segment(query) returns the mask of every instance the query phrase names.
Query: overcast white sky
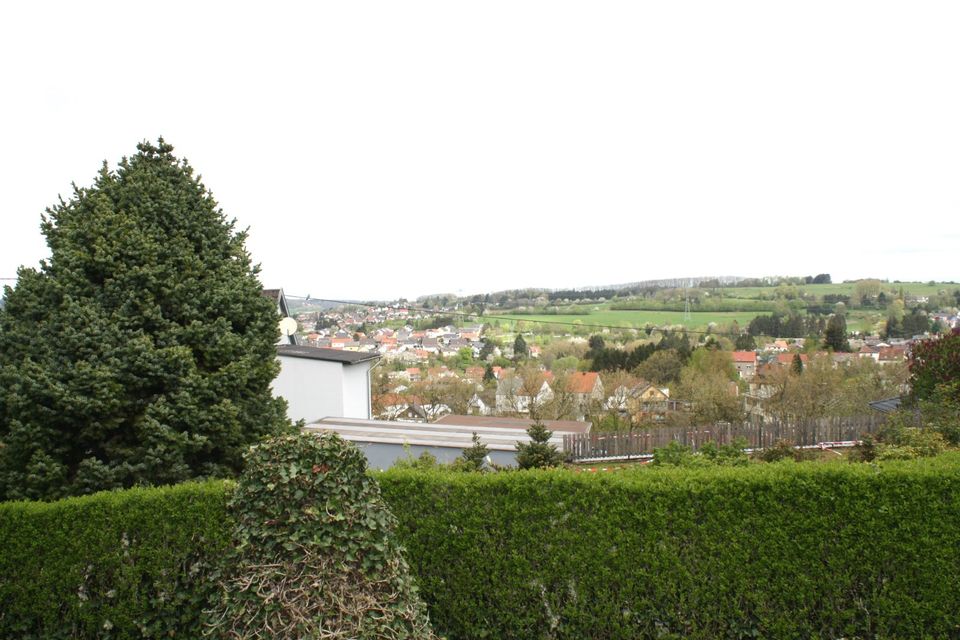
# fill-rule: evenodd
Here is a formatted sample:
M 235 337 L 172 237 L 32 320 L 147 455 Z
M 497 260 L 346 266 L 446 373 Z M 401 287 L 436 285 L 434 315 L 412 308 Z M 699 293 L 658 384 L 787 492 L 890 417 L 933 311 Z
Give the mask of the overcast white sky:
M 101 164 L 134 152 L 137 141 L 162 135 L 199 171 L 227 214 L 251 230 L 248 248 L 263 267 L 263 284 L 317 297 L 384 298 L 439 292 L 469 293 L 526 286 L 566 287 L 696 275 L 833 274 L 834 278 L 960 279 L 960 2 L 520 2 L 442 2 L 236 3 L 9 3 L 0 10 L 0 278 L 13 276 L 19 264 L 35 265 L 47 252 L 39 229 L 40 213 L 74 182 L 88 185 Z

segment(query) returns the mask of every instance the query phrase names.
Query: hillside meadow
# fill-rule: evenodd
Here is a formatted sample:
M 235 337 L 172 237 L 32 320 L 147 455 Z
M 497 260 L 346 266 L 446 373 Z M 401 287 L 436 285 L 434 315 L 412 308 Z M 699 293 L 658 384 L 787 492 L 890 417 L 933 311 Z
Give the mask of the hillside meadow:
M 758 314 L 754 312 L 690 312 L 691 320 L 684 320 L 684 312 L 645 310 L 611 310 L 605 305 L 596 310 L 591 309 L 589 315 L 557 315 L 547 314 L 511 315 L 508 320 L 529 320 L 541 322 L 570 323 L 587 326 L 591 324 L 627 328 L 642 328 L 648 324 L 657 326 L 682 325 L 689 329 L 698 330 L 706 329 L 709 324 L 728 325 L 735 321 L 743 328 Z
M 690 330 L 704 330 L 711 324 L 728 327 L 735 321 L 744 329 L 756 315 L 771 313 L 768 311 L 691 311 L 689 321 L 683 311 L 673 311 L 634 309 L 629 310 L 611 309 L 611 301 L 602 303 L 577 305 L 578 314 L 547 314 L 541 313 L 511 314 L 505 321 L 525 320 L 540 322 L 581 325 L 588 328 L 593 325 L 627 328 L 642 328 L 647 325 L 664 326 L 681 325 Z M 752 301 L 775 300 L 779 287 L 734 287 L 711 291 L 711 297 L 736 304 L 736 300 Z M 848 309 L 847 322 L 849 330 L 870 333 L 879 331 L 886 318 L 886 311 L 881 309 L 857 309 Z M 884 290 L 897 291 L 901 288 L 906 296 L 931 296 L 943 291 L 952 291 L 960 286 L 952 283 L 893 282 L 882 284 Z M 819 298 L 829 294 L 853 296 L 856 282 L 798 285 L 794 287 L 799 294 L 813 294 Z M 638 304 L 643 305 L 642 299 L 638 299 Z M 505 320 L 501 314 L 498 319 Z

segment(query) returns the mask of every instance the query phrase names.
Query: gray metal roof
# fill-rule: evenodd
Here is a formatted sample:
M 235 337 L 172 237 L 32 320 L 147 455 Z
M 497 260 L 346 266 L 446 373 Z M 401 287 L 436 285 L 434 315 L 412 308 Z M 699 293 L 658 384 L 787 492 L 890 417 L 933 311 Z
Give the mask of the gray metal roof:
M 374 360 L 381 356 L 377 353 L 361 352 L 297 345 L 280 345 L 277 352 L 280 356 L 318 360 L 348 364 L 354 364 Z
M 472 445 L 472 433 L 477 432 L 481 442 L 493 451 L 515 451 L 517 441 L 527 443 L 531 440 L 526 433 L 513 428 L 477 427 L 462 427 L 454 425 L 402 422 L 348 418 L 325 418 L 305 426 L 304 430 L 308 432 L 326 431 L 335 432 L 348 441 L 404 445 L 403 444 L 467 449 Z M 563 435 L 554 434 L 549 441 L 562 451 L 563 445 Z
M 883 413 L 890 413 L 894 412 L 900 408 L 903 398 L 899 396 L 898 397 L 894 397 L 871 402 L 869 403 L 870 407 Z

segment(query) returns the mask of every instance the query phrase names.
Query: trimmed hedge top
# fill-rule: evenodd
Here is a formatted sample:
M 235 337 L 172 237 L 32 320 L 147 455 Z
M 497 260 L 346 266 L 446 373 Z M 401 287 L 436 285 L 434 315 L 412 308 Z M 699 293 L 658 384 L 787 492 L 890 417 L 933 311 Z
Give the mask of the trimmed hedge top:
M 412 471 L 376 473 L 384 500 L 399 521 L 397 533 L 437 631 L 451 638 L 841 638 L 960 638 L 960 453 L 947 453 L 935 458 L 873 465 L 776 463 L 736 468 L 644 468 L 597 474 L 553 470 L 476 474 Z M 0 638 L 82 638 L 199 637 L 201 610 L 210 605 L 209 568 L 228 546 L 230 484 L 212 483 L 102 494 L 54 503 L 7 503 L 0 505 Z
M 533 638 L 946 637 L 960 634 L 960 456 L 953 454 L 930 460 L 875 465 L 782 463 L 735 468 L 631 470 L 600 475 L 550 471 L 479 475 L 387 472 L 378 476 L 388 503 L 399 505 L 400 532 L 436 629 L 454 638 Z
M 0 637 L 44 640 L 54 638 L 147 638 L 169 637 L 199 630 L 201 611 L 208 599 L 208 576 L 215 560 L 228 547 L 229 533 L 225 510 L 230 483 L 219 481 L 204 483 L 189 483 L 168 487 L 107 492 L 50 503 L 24 502 L 0 503 L 0 537 L 4 547 L 0 559 Z

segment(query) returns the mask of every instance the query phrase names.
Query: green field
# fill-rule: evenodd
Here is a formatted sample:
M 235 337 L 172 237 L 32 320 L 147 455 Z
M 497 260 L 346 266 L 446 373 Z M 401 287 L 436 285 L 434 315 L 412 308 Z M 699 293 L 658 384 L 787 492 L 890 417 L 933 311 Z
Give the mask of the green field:
M 593 311 L 588 315 L 561 315 L 537 314 L 509 316 L 509 320 L 531 320 L 541 322 L 585 325 L 598 325 L 629 328 L 642 328 L 647 324 L 658 326 L 683 325 L 690 329 L 705 329 L 709 324 L 728 325 L 735 320 L 744 328 L 758 313 L 752 312 L 690 312 L 691 320 L 685 321 L 683 312 L 665 311 L 619 311 L 602 308 L 597 311 Z
M 691 312 L 691 320 L 685 321 L 683 311 L 641 310 L 610 310 L 610 303 L 580 306 L 591 310 L 588 315 L 564 314 L 528 314 L 507 316 L 509 320 L 530 320 L 539 322 L 558 323 L 558 327 L 569 324 L 588 326 L 594 325 L 627 328 L 642 328 L 648 324 L 657 326 L 682 325 L 692 330 L 703 330 L 711 323 L 727 327 L 735 320 L 743 330 L 753 318 L 770 311 Z M 871 309 L 850 309 L 847 318 L 849 331 L 873 332 L 880 329 L 886 317 L 886 311 Z M 897 292 L 902 287 L 905 295 L 930 296 L 942 291 L 950 292 L 960 287 L 960 285 L 945 283 L 881 283 L 881 290 Z M 714 300 L 722 295 L 722 299 L 774 300 L 778 287 L 743 287 L 739 288 L 724 288 L 721 293 L 713 293 Z M 795 285 L 798 292 L 822 296 L 828 294 L 853 295 L 856 283 L 833 283 L 835 284 Z
M 858 331 L 867 333 L 871 333 L 882 329 L 882 325 L 886 320 L 886 312 L 882 311 L 863 309 L 856 309 L 848 312 L 846 317 L 847 323 L 847 327 L 849 331 Z

